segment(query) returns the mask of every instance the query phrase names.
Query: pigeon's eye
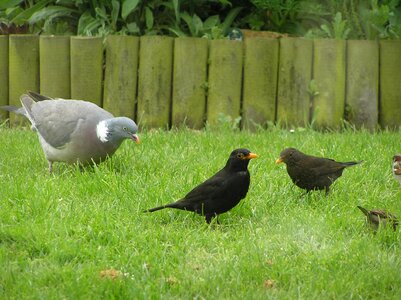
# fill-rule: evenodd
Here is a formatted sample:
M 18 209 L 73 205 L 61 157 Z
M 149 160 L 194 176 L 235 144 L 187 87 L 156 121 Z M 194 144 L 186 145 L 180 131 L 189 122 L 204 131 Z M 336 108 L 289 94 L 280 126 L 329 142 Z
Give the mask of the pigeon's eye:
M 242 153 L 238 153 L 237 156 L 237 158 L 241 158 L 240 159 L 244 158 L 244 154 Z
M 123 130 L 126 131 L 128 130 L 127 127 L 123 127 Z

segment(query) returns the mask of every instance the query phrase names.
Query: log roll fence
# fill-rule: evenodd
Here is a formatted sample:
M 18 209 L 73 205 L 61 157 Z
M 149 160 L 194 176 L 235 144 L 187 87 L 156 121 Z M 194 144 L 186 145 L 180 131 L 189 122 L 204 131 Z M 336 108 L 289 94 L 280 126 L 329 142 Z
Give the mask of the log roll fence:
M 401 124 L 401 85 L 399 73 L 401 66 L 401 40 L 372 41 L 319 39 L 246 37 L 243 41 L 217 40 L 208 40 L 200 38 L 176 38 L 161 36 L 109 36 L 105 39 L 97 37 L 18 35 L 0 36 L 0 105 L 20 105 L 19 96 L 29 90 L 53 97 L 80 99 L 94 102 L 118 116 L 124 115 L 134 119 L 143 127 L 149 128 L 179 126 L 183 124 L 191 128 L 202 128 L 206 121 L 212 126 L 218 125 L 222 116 L 240 120 L 243 128 L 265 127 L 274 123 L 290 127 L 312 125 L 317 128 L 339 128 L 344 119 L 358 128 L 398 128 Z M 1 122 L 9 117 L 12 125 L 24 123 L 20 117 L 0 111 Z

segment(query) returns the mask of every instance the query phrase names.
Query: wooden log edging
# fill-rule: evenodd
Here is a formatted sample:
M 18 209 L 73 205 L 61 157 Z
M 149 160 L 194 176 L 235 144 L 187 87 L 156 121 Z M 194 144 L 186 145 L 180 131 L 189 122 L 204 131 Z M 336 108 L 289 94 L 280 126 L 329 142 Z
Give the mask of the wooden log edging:
M 0 106 L 8 105 L 9 89 L 9 78 L 8 80 L 9 74 L 9 37 L 5 35 L 1 36 L 0 34 L 0 81 L 1 85 L 0 92 Z M 7 119 L 9 115 L 7 111 L 0 110 L 0 124 Z

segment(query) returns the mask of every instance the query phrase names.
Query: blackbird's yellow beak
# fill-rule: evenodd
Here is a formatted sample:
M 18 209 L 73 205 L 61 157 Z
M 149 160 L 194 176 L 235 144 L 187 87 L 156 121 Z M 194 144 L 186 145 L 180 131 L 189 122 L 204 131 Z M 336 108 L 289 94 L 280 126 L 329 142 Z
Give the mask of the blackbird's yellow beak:
M 251 159 L 260 157 L 256 154 L 254 153 L 249 153 L 246 157 L 246 159 Z
M 283 162 L 283 159 L 282 158 L 278 158 L 275 162 L 277 164 L 279 164 Z

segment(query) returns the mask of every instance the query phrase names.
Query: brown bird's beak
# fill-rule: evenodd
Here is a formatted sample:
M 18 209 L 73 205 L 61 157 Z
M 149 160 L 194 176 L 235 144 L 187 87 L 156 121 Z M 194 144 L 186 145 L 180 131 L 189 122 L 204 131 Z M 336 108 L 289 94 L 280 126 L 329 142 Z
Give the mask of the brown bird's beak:
M 253 153 L 249 153 L 246 157 L 246 159 L 250 159 L 249 160 L 254 158 L 258 158 L 259 156 L 257 154 Z
M 281 157 L 279 158 L 274 162 L 277 164 L 279 164 L 283 162 L 283 159 Z
M 131 137 L 133 141 L 135 141 L 136 144 L 140 144 L 140 140 L 138 136 L 135 134 L 134 133 Z

